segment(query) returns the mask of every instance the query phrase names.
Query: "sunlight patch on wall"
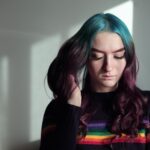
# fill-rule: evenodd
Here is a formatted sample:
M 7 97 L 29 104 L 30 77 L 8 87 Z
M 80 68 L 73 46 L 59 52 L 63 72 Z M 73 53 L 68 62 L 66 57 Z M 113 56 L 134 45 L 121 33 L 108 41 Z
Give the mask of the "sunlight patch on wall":
M 8 106 L 7 108 L 8 104 L 8 98 L 9 92 L 8 94 L 9 87 L 8 82 L 9 84 L 9 76 L 8 78 L 9 72 L 9 61 L 7 57 L 3 56 L 4 57 L 0 58 L 0 136 L 1 134 L 0 139 L 0 149 L 4 149 L 3 146 L 4 143 L 7 139 L 7 133 L 8 135 L 7 128 L 8 122 L 7 118 L 8 120 L 7 114 Z
M 1 76 L 0 80 L 1 80 L 0 84 L 1 94 L 0 93 L 1 97 L 1 103 L 2 101 L 6 103 L 6 102 L 8 98 L 7 95 L 8 97 L 8 85 L 9 81 L 8 80 L 9 70 L 8 66 L 9 68 L 9 62 L 7 57 L 2 57 L 4 58 L 0 58 L 0 76 Z
M 42 120 L 43 118 L 43 114 L 47 105 L 50 101 L 52 96 L 48 93 L 50 93 L 50 91 L 47 87 L 47 83 L 46 86 L 46 90 L 45 92 L 44 85 L 44 79 L 46 75 L 49 65 L 53 59 L 56 55 L 58 51 L 59 46 L 60 46 L 61 37 L 60 35 L 56 35 L 52 37 L 51 37 L 39 42 L 35 43 L 31 48 L 31 83 L 30 96 L 31 94 L 30 107 L 31 111 L 30 118 L 30 141 L 32 141 L 39 140 L 40 136 Z M 47 93 L 49 94 L 47 95 L 46 96 L 46 91 L 49 90 Z
M 117 16 L 124 21 L 128 28 L 131 34 L 133 33 L 133 13 L 134 5 L 132 0 L 128 0 L 130 1 L 125 2 L 114 7 L 103 12 L 106 13 L 111 13 Z

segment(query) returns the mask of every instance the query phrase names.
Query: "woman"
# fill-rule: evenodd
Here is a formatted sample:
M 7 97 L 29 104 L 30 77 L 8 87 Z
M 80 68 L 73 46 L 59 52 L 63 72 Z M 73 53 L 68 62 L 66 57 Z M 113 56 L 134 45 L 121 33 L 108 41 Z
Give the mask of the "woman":
M 133 40 L 125 24 L 120 19 L 113 15 L 100 13 L 93 16 L 86 21 L 81 28 L 75 35 L 65 42 L 63 46 L 61 47 L 57 56 L 51 64 L 47 74 L 48 84 L 53 93 L 54 98 L 50 103 L 45 111 L 42 128 L 41 141 L 40 150 L 57 150 L 61 149 L 66 150 L 108 150 L 112 149 L 119 150 L 146 150 L 150 149 L 150 116 L 149 112 L 150 106 L 150 92 L 141 90 L 136 86 L 137 64 Z M 80 88 L 80 78 L 82 74 L 82 91 Z

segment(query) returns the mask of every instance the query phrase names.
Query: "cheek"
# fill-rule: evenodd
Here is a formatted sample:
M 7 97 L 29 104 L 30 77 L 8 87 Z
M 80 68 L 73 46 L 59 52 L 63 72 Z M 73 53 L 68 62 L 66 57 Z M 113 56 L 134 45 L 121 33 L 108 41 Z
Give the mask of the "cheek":
M 122 74 L 126 66 L 126 61 L 122 61 L 124 62 L 120 63 L 119 67 L 118 65 L 118 70 L 120 73 L 121 74 Z
M 89 63 L 88 64 L 88 68 L 89 72 L 94 73 L 100 72 L 98 71 L 102 68 L 102 64 L 97 62 L 91 62 Z

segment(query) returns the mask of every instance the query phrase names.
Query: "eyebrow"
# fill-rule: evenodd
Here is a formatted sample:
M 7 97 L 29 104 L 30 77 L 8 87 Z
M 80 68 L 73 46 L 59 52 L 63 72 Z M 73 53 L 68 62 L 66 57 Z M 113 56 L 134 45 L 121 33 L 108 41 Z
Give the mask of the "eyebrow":
M 92 52 L 93 51 L 101 53 L 106 53 L 102 50 L 96 49 L 97 48 L 92 48 Z M 118 49 L 112 52 L 113 53 L 122 52 L 120 51 L 125 51 L 124 47 L 119 49 Z

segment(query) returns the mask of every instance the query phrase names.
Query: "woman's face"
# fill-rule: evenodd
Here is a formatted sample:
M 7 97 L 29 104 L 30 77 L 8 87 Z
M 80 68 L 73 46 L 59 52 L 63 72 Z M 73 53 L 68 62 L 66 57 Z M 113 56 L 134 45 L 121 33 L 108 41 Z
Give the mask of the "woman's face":
M 126 65 L 125 52 L 124 46 L 122 41 L 119 35 L 115 33 L 109 32 L 101 32 L 97 34 L 93 42 L 93 45 L 91 50 L 91 54 L 87 65 L 91 83 L 90 83 L 93 90 L 97 92 L 107 92 L 115 90 L 117 88 L 118 82 L 121 77 Z

